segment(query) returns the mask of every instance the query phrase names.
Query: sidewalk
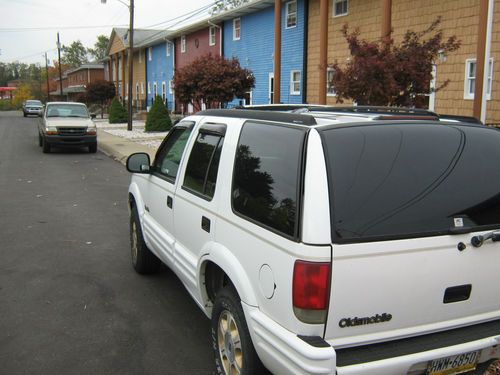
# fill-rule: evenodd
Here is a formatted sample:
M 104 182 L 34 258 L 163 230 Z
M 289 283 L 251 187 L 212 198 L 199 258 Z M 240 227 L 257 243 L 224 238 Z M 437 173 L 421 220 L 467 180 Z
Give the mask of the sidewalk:
M 168 132 L 160 132 L 144 133 L 145 122 L 134 120 L 132 126 L 132 131 L 127 131 L 127 124 L 111 124 L 106 120 L 96 119 L 98 147 L 100 151 L 104 153 L 108 156 L 124 164 L 130 154 L 137 152 L 147 152 L 153 161 L 157 149 Z

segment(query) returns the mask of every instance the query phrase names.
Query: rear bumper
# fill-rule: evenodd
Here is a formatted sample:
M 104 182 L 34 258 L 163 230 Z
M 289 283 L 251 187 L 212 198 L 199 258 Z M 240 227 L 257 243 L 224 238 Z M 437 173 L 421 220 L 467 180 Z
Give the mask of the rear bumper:
M 419 346 L 414 346 L 414 350 L 404 354 L 392 352 L 390 356 L 383 359 L 377 359 L 371 358 L 364 362 L 362 357 L 355 361 L 348 362 L 343 358 L 349 349 L 342 349 L 337 352 L 330 346 L 311 345 L 293 333 L 287 330 L 269 318 L 257 308 L 242 303 L 252 340 L 259 357 L 267 368 L 275 374 L 359 375 L 363 374 L 378 375 L 424 374 L 429 361 L 469 352 L 482 350 L 479 363 L 487 361 L 493 358 L 500 358 L 500 333 L 495 330 L 480 338 L 470 341 L 465 340 L 455 345 L 450 345 L 450 341 L 443 340 L 434 344 L 434 349 L 421 351 Z M 411 345 L 412 339 L 408 339 Z M 337 363 L 343 365 L 337 367 Z
M 89 146 L 97 143 L 97 135 L 71 136 L 49 135 L 44 135 L 44 139 L 50 146 L 61 147 L 70 147 Z

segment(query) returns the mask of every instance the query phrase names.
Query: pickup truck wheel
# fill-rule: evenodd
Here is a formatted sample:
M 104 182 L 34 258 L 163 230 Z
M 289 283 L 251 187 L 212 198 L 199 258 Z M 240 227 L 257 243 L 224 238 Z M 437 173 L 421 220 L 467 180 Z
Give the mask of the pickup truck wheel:
M 97 151 L 97 143 L 89 145 L 89 153 L 96 153 Z
M 267 373 L 258 357 L 252 342 L 241 305 L 241 301 L 233 286 L 227 286 L 220 290 L 217 294 L 213 310 L 211 322 L 212 340 L 217 374 L 224 375 L 230 375 L 239 374 L 243 375 Z
M 49 145 L 43 137 L 42 138 L 42 145 L 43 153 L 50 153 L 50 148 L 51 150 L 50 143 Z
M 136 272 L 140 274 L 150 274 L 159 270 L 161 262 L 147 247 L 143 238 L 142 232 L 138 216 L 137 209 L 134 207 L 131 212 L 130 221 L 130 236 L 131 248 L 132 264 Z

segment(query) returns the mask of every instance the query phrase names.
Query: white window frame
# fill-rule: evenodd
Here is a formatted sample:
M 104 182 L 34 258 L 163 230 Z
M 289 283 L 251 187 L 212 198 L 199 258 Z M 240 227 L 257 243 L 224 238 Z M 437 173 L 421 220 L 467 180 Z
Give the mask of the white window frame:
M 290 73 L 290 95 L 301 95 L 301 88 L 302 72 L 299 70 L 292 70 Z M 299 76 L 299 80 L 294 80 L 294 75 L 296 74 L 300 75 Z M 298 83 L 298 90 L 296 90 L 296 86 Z
M 295 28 L 297 25 L 297 12 L 298 14 L 297 7 L 297 1 L 296 0 L 287 2 L 285 8 L 286 8 L 285 25 L 286 29 Z M 293 3 L 295 6 L 295 10 L 294 12 L 290 12 L 290 7 Z M 291 25 L 289 25 L 289 19 L 293 19 L 294 23 Z
M 152 56 L 153 54 L 152 47 L 149 47 L 148 50 L 148 61 L 152 61 Z
M 474 58 L 466 59 L 465 69 L 464 92 L 464 100 L 474 100 L 475 94 L 474 92 L 470 91 L 475 88 L 475 80 L 479 77 L 473 77 L 469 75 L 471 65 L 476 63 L 477 60 Z M 493 58 L 490 58 L 488 67 L 489 65 L 487 84 L 487 94 L 486 99 L 491 101 L 491 92 L 493 77 L 493 68 L 494 62 Z M 476 75 L 477 73 L 477 64 L 476 66 Z
M 173 80 L 169 80 L 169 94 L 173 94 Z
M 333 10 L 333 17 L 338 17 L 348 15 L 349 11 L 349 0 L 333 0 L 332 8 Z M 339 13 L 337 13 L 337 4 L 345 3 L 346 5 L 346 7 L 345 12 Z
M 336 94 L 332 84 L 331 86 L 330 84 L 329 74 L 333 75 L 334 70 L 332 67 L 328 67 L 327 69 L 326 84 L 326 88 L 327 96 L 330 97 L 335 97 L 336 95 Z
M 181 53 L 185 53 L 186 51 L 186 35 L 181 35 L 181 41 L 180 45 L 181 43 L 180 50 L 181 48 Z
M 151 87 L 150 82 L 147 82 L 147 90 L 149 95 L 151 95 Z
M 170 48 L 171 48 L 170 42 L 167 41 L 165 45 L 166 49 L 166 55 L 168 58 L 171 54 Z
M 216 30 L 215 26 L 210 26 L 209 29 L 209 46 L 215 46 L 216 44 Z
M 158 93 L 157 90 L 157 84 L 155 81 L 153 84 L 153 101 L 155 100 Z
M 138 100 L 139 98 L 139 91 L 140 93 L 139 88 L 139 83 L 136 83 L 136 89 L 135 91 L 136 95 L 135 99 Z
M 233 39 L 234 41 L 242 39 L 241 38 L 241 18 L 236 18 L 234 19 L 233 20 Z M 237 29 L 236 24 L 238 21 L 239 26 Z
M 142 82 L 140 83 L 141 91 L 141 95 L 144 95 L 144 83 Z

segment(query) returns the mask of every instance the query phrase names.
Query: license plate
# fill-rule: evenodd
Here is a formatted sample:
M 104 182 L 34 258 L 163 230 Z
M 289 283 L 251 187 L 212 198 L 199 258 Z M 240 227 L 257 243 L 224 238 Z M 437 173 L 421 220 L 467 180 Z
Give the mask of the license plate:
M 476 368 L 479 358 L 480 351 L 474 351 L 476 352 L 471 352 L 448 357 L 434 360 L 429 363 L 427 370 L 427 375 L 446 375 L 459 374 L 474 370 Z

